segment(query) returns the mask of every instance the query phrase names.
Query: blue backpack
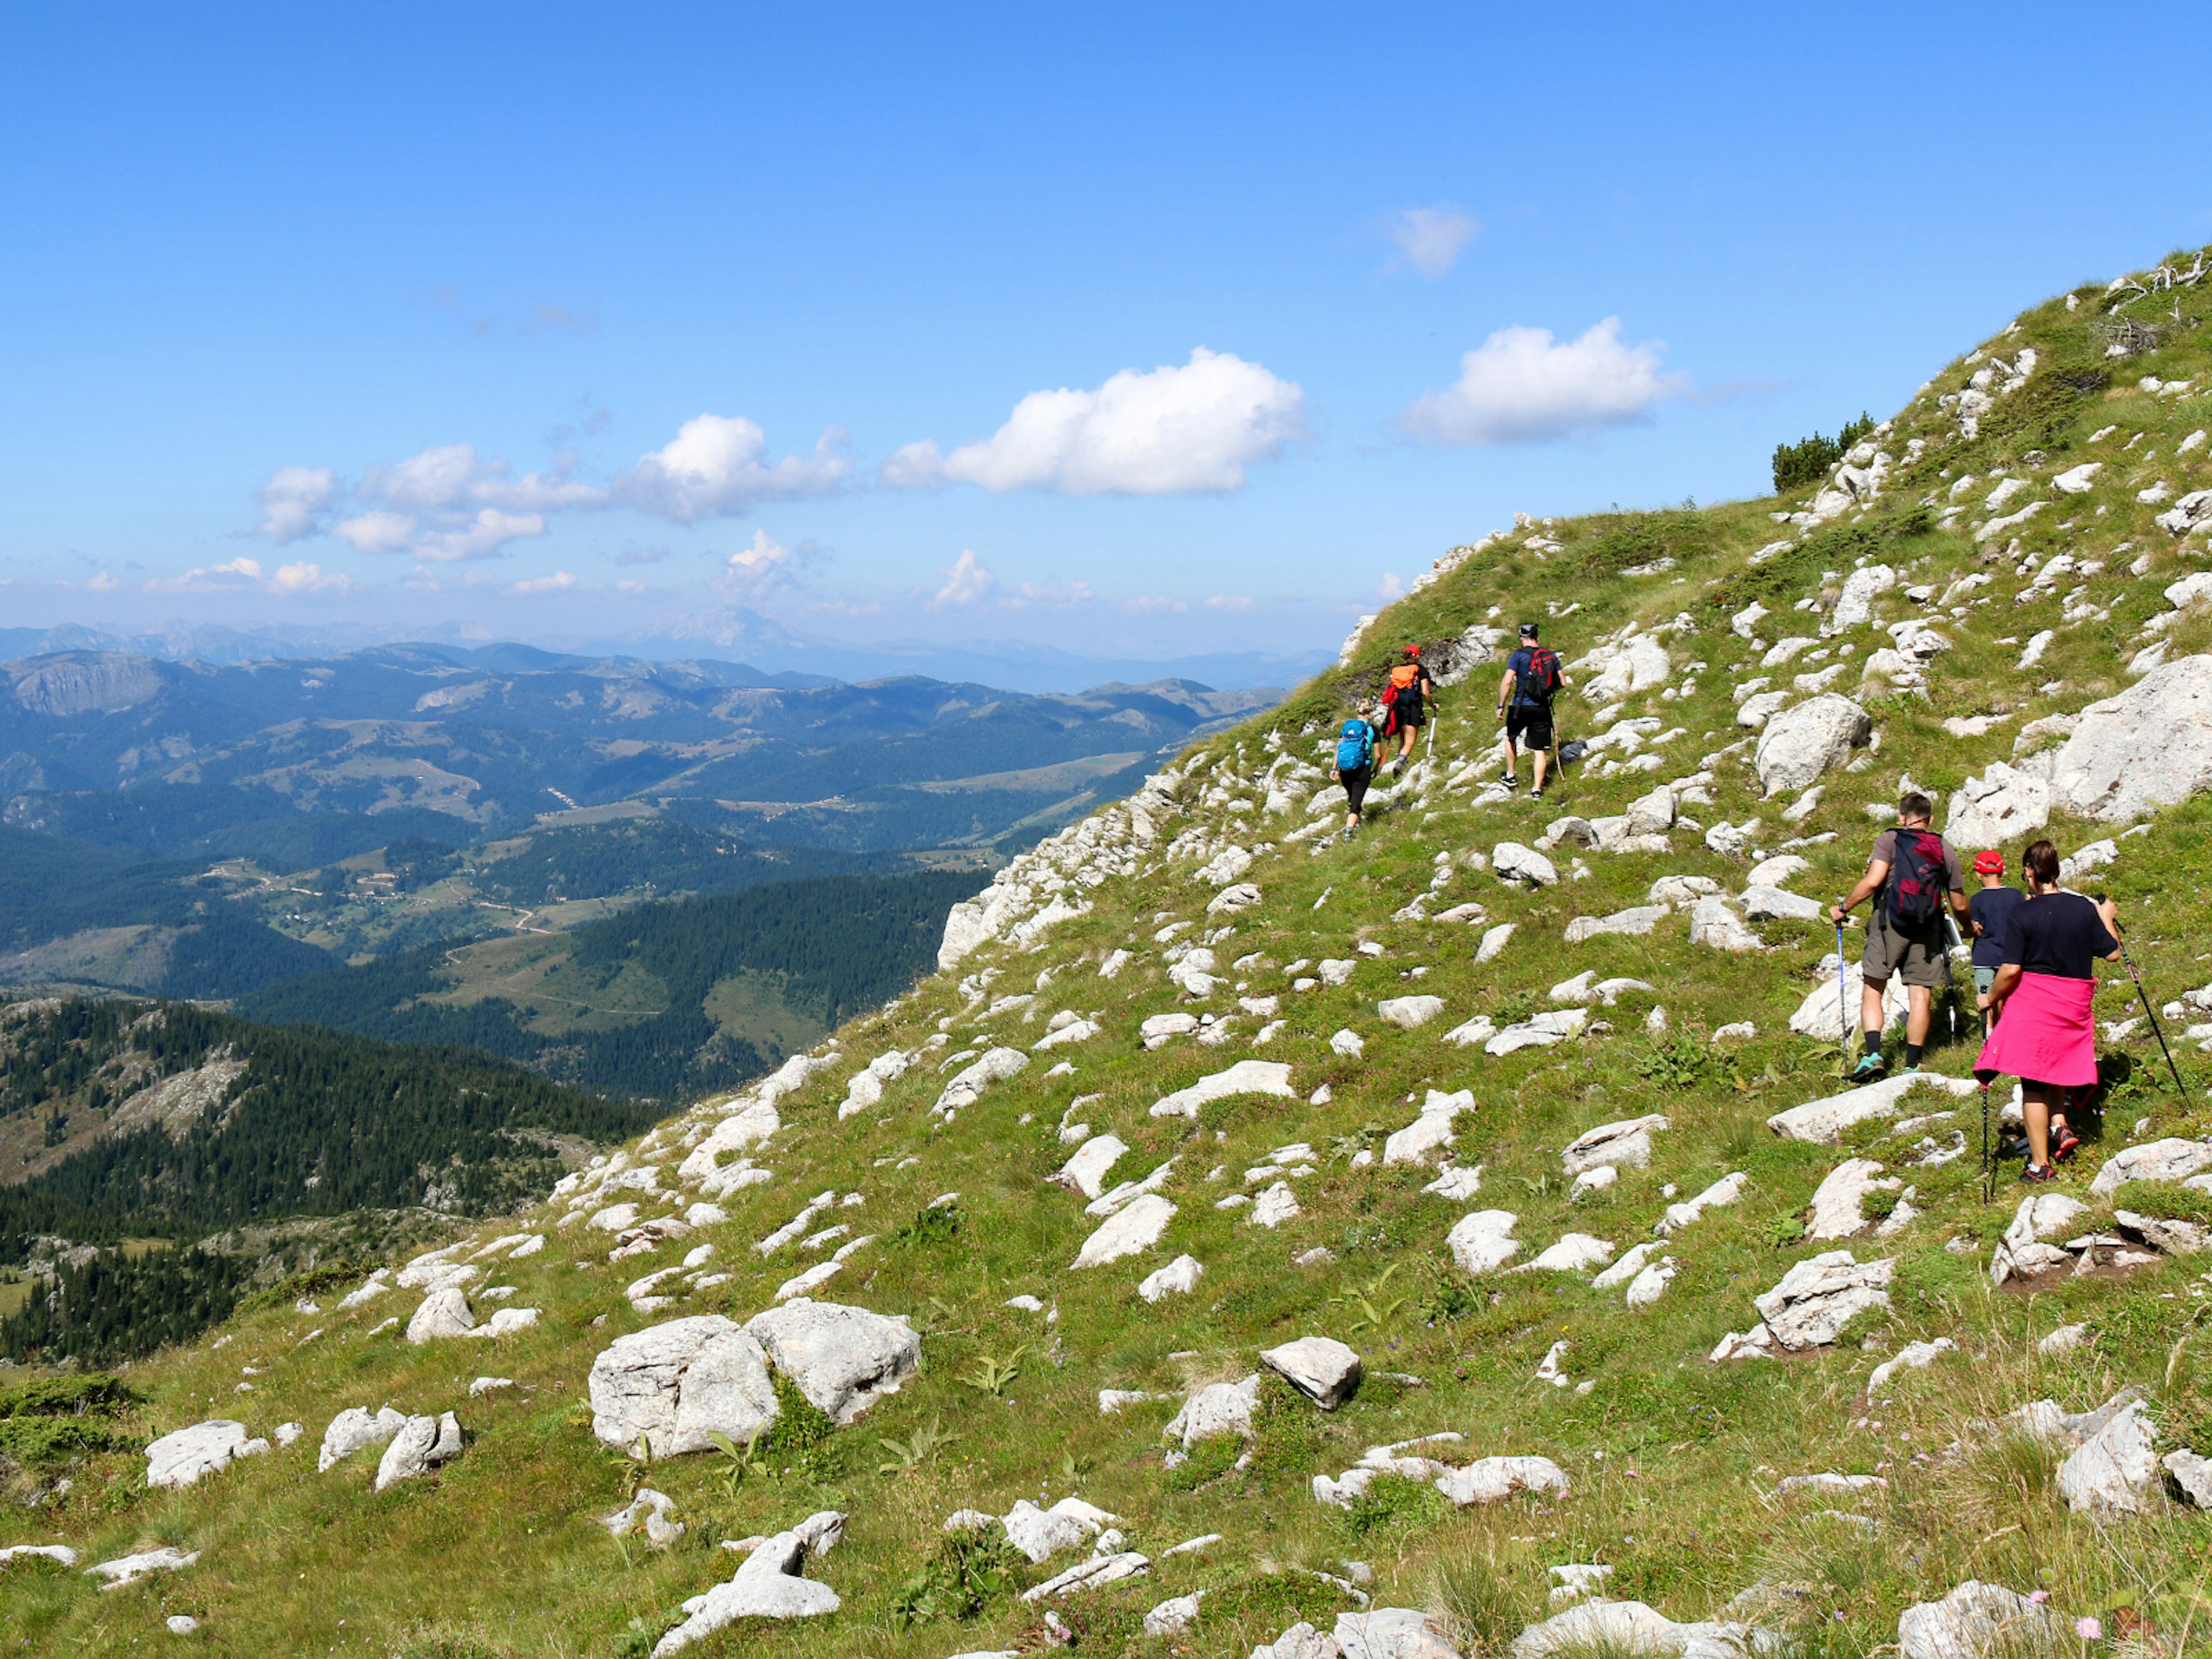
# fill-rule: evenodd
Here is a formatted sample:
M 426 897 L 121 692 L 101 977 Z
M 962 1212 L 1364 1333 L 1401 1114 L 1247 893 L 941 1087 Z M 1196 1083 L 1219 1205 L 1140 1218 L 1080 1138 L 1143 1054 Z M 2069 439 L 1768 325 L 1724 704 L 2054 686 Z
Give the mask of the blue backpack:
M 1341 730 L 1335 756 L 1335 767 L 1340 773 L 1361 770 L 1369 767 L 1372 758 L 1374 735 L 1373 727 L 1364 720 L 1355 717 L 1346 721 Z

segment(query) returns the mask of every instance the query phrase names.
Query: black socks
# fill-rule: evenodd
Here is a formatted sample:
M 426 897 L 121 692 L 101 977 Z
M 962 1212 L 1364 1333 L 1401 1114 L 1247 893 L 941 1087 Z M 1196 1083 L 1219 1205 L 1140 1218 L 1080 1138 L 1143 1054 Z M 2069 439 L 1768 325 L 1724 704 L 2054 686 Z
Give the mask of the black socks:
M 1881 1054 L 1881 1032 L 1878 1030 L 1868 1030 L 1863 1033 L 1863 1052 L 1867 1057 L 1880 1059 Z
M 1923 1045 L 1908 1042 L 1905 1046 L 1905 1065 L 1907 1068 L 1917 1068 L 1921 1064 L 1923 1049 Z

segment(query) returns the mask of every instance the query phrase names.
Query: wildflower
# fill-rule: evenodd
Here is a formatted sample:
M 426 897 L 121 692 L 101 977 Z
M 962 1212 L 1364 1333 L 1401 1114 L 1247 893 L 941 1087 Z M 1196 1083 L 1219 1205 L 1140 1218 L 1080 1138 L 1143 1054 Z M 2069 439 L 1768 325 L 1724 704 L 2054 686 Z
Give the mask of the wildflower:
M 2050 1591 L 2044 1589 L 2039 1589 L 2031 1593 L 2028 1598 L 2031 1602 L 2039 1605 L 2047 1603 L 2050 1599 Z
M 2077 1636 L 2086 1641 L 2102 1640 L 2103 1630 L 2100 1620 L 2094 1617 L 2085 1616 L 2076 1620 L 2075 1626 Z

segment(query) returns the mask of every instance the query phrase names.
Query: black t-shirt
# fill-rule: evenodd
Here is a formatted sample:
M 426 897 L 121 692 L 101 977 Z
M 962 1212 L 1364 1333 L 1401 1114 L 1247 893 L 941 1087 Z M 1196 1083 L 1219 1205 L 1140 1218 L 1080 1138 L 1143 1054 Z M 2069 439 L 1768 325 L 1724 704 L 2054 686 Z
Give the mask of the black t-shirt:
M 1983 930 L 1972 945 L 1972 964 L 1975 968 L 1993 969 L 2003 964 L 2006 927 L 2012 915 L 2027 900 L 2027 896 L 2010 885 L 2002 885 L 1977 890 L 1969 900 L 1970 918 Z
M 2014 908 L 2003 936 L 2002 965 L 2018 965 L 2023 972 L 2081 980 L 2094 979 L 2094 960 L 2112 955 L 2119 947 L 2091 901 L 2081 895 L 2063 892 L 2034 896 Z

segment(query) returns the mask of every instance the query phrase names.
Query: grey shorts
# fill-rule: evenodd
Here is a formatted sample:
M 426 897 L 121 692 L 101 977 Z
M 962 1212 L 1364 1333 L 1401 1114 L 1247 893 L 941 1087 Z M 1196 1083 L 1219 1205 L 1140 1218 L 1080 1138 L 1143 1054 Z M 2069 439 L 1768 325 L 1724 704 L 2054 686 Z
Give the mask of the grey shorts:
M 1908 987 L 1939 988 L 1949 981 L 1949 969 L 1941 916 L 1929 927 L 1912 933 L 1896 927 L 1878 896 L 1875 908 L 1870 917 L 1860 966 L 1866 980 L 1885 981 L 1897 976 Z

